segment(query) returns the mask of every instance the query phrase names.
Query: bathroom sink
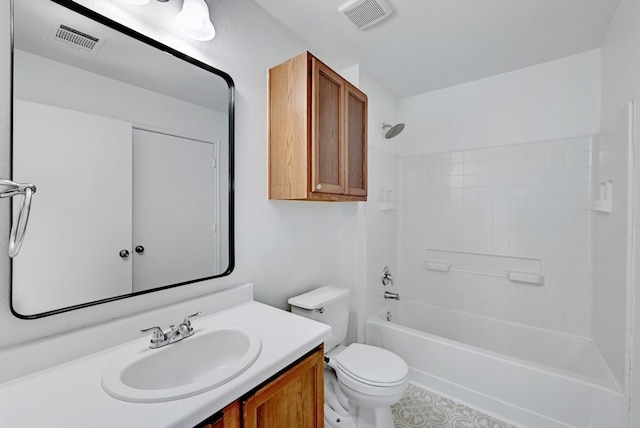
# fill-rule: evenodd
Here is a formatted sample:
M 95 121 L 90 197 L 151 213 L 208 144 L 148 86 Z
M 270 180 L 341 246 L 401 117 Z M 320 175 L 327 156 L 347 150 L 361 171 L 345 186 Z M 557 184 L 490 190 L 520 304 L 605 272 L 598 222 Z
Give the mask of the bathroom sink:
M 106 369 L 102 378 L 103 389 L 114 398 L 132 402 L 158 402 L 175 400 L 199 394 L 228 382 L 248 369 L 258 357 L 261 351 L 261 340 L 257 335 L 243 328 L 224 328 L 197 330 L 194 335 L 183 340 L 157 349 L 141 348 L 140 343 L 123 349 Z

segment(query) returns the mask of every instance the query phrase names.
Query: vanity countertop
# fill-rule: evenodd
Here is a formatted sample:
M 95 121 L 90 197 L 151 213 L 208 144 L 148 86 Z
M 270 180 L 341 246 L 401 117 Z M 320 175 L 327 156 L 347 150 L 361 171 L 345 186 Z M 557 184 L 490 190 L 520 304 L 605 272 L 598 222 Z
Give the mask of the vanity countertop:
M 330 336 L 330 327 L 253 300 L 193 321 L 194 327 L 198 330 L 198 324 L 220 327 L 229 326 L 243 327 L 260 335 L 263 349 L 255 363 L 239 376 L 227 383 L 198 395 L 177 400 L 157 403 L 136 403 L 121 401 L 110 396 L 101 387 L 101 377 L 106 367 L 118 354 L 119 349 L 137 343 L 143 348 L 148 346 L 149 336 L 10 381 L 0 385 L 0 426 L 22 428 L 52 426 L 68 428 L 90 426 L 94 428 L 107 428 L 131 426 L 168 427 L 191 427 L 202 421 L 274 375 L 320 344 Z

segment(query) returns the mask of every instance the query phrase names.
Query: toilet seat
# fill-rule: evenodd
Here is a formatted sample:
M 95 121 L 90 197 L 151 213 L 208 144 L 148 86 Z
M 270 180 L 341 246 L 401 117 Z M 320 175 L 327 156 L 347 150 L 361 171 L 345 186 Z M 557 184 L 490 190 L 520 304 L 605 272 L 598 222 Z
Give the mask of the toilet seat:
M 352 388 L 359 383 L 372 387 L 387 388 L 406 384 L 408 376 L 408 367 L 404 360 L 395 354 L 385 349 L 368 345 L 355 343 L 350 345 L 341 352 L 332 358 L 332 365 L 338 374 L 339 379 L 345 383 L 349 383 Z

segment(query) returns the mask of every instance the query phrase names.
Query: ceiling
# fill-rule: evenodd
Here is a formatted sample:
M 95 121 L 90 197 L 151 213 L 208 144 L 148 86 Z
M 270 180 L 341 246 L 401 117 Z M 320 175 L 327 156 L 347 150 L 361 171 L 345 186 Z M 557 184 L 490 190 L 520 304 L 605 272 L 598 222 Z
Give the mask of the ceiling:
M 340 69 L 359 63 L 398 97 L 407 97 L 514 70 L 564 57 L 600 47 L 619 0 L 389 0 L 394 11 L 389 18 L 365 30 L 360 30 L 337 9 L 347 0 L 253 0 L 309 44 L 310 50 L 320 56 L 330 57 L 333 67 Z
M 14 48 L 136 86 L 226 113 L 229 105 L 229 88 L 225 80 L 215 74 L 158 50 L 53 2 L 43 2 L 39 0 L 22 0 L 14 2 Z M 60 23 L 100 39 L 104 44 L 93 56 L 75 48 L 51 40 L 51 33 Z

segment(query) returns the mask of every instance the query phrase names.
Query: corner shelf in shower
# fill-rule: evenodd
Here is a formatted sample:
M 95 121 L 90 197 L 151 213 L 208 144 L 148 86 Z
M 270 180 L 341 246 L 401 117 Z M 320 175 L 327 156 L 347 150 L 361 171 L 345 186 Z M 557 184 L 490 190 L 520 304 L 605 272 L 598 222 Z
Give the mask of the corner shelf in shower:
M 380 203 L 379 206 L 379 210 L 382 211 L 387 211 L 396 210 L 397 208 L 397 204 L 395 203 Z

